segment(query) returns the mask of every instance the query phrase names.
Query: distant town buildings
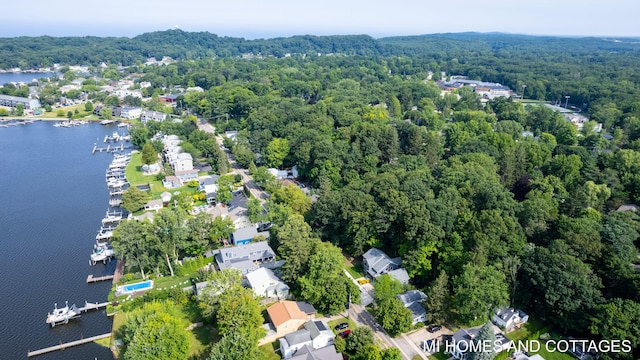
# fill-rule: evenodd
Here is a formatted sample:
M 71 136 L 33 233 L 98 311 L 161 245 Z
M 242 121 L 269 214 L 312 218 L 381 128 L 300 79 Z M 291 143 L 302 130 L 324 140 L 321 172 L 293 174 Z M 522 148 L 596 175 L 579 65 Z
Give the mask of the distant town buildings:
M 471 87 L 475 92 L 479 94 L 482 99 L 489 100 L 499 97 L 509 97 L 513 95 L 513 93 L 509 87 L 496 83 L 485 82 L 476 80 L 469 80 L 464 77 L 455 77 L 448 81 L 441 81 L 437 82 L 438 85 L 442 90 L 447 91 L 459 89 L 465 86 Z

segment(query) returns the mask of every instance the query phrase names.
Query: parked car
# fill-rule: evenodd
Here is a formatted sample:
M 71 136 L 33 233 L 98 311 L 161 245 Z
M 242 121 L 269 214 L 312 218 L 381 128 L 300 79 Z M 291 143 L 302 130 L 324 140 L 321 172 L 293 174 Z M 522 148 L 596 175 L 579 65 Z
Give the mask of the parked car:
M 442 326 L 438 325 L 432 325 L 428 327 L 427 330 L 428 331 L 431 333 L 437 332 L 437 331 L 441 330 Z
M 345 322 L 346 323 L 342 323 L 335 326 L 335 330 L 343 330 L 349 327 L 349 324 Z
M 343 338 L 347 338 L 350 335 L 351 331 L 352 330 L 348 329 L 344 331 L 340 333 L 339 332 L 339 336 Z

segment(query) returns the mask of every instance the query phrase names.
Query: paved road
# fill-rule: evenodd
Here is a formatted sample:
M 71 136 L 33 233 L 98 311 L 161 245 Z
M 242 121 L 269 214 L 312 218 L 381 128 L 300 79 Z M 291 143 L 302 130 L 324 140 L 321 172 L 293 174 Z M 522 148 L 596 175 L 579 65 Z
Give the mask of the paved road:
M 414 356 L 418 355 L 425 359 L 424 354 L 422 354 L 416 346 L 407 341 L 403 338 L 391 338 L 386 332 L 377 322 L 375 318 L 362 305 L 356 304 L 351 304 L 350 314 L 352 319 L 360 326 L 369 326 L 373 331 L 374 337 L 382 348 L 394 347 L 399 349 L 403 358 L 407 360 L 411 360 Z
M 235 160 L 233 156 L 229 151 L 225 151 L 229 160 L 232 170 L 233 174 L 238 174 L 242 176 L 243 183 L 250 192 L 252 196 L 260 200 L 263 205 L 268 196 L 253 180 L 248 173 L 248 170 L 242 168 Z M 205 121 L 201 119 L 198 123 L 198 128 L 204 131 L 215 135 L 215 131 L 213 126 Z M 222 147 L 223 140 L 221 136 L 215 136 L 216 141 L 219 147 L 223 150 L 223 145 Z

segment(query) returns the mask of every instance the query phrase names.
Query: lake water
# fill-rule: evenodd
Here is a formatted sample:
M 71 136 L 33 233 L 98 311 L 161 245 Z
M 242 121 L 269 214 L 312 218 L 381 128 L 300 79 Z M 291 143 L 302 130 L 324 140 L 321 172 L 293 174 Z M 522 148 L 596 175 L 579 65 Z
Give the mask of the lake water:
M 85 302 L 105 302 L 111 286 L 110 282 L 87 284 L 86 279 L 89 274 L 96 276 L 112 274 L 115 267 L 115 261 L 104 265 L 100 262 L 96 267 L 89 266 L 89 257 L 108 204 L 109 197 L 105 181 L 105 172 L 112 158 L 110 153 L 90 153 L 95 142 L 114 131 L 115 127 L 92 124 L 66 128 L 53 128 L 53 122 L 40 121 L 29 125 L 0 128 L 0 197 L 2 201 L 0 208 L 0 359 L 26 359 L 27 351 L 110 332 L 112 323 L 103 310 L 85 314 L 67 324 L 50 328 L 45 322 L 47 313 L 53 309 L 54 302 L 63 307 L 66 300 L 80 307 Z M 56 359 L 113 359 L 109 349 L 91 343 L 36 357 L 41 360 Z
M 48 78 L 54 75 L 56 73 L 50 72 L 24 73 L 20 72 L 18 73 L 14 72 L 7 73 L 0 73 L 0 85 L 13 82 L 23 82 L 28 83 L 34 80 L 34 79 L 38 80 L 42 78 Z

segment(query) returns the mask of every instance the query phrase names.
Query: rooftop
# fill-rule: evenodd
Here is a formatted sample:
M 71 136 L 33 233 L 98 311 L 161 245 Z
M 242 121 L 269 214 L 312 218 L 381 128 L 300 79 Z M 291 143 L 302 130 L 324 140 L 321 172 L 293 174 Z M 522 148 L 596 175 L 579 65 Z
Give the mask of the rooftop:
M 281 301 L 267 308 L 267 311 L 271 320 L 273 324 L 277 327 L 288 321 L 293 319 L 306 320 L 307 318 L 307 314 L 300 310 L 296 302 L 292 301 Z

